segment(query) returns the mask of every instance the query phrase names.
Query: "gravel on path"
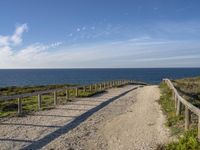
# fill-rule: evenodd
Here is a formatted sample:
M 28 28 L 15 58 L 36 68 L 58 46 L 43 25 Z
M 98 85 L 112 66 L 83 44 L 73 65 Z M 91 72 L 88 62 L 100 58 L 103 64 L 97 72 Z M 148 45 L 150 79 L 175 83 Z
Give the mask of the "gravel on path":
M 57 149 L 68 149 L 72 147 L 83 149 L 84 145 L 84 140 L 83 136 L 86 138 L 91 136 L 88 135 L 94 134 L 96 135 L 97 125 L 101 118 L 95 118 L 95 111 L 97 111 L 96 113 L 102 112 L 101 107 L 104 109 L 104 104 L 107 107 L 104 102 L 112 101 L 117 100 L 122 96 L 135 87 L 130 85 L 122 88 L 117 88 L 109 89 L 106 93 L 96 96 L 89 98 L 80 98 L 68 103 L 65 105 L 59 105 L 54 109 L 42 111 L 31 114 L 24 117 L 14 117 L 0 120 L 0 150 L 9 149 L 34 149 L 51 149 L 49 148 Z M 86 123 L 92 120 L 93 124 L 91 125 Z M 123 107 L 115 105 L 119 109 L 124 109 Z M 66 136 L 70 141 L 65 141 Z M 109 117 L 113 118 L 111 114 Z
M 158 145 L 163 144 L 169 141 L 169 130 L 164 126 L 165 118 L 160 108 L 160 106 L 157 102 L 160 96 L 160 92 L 158 86 L 145 86 L 145 87 L 134 90 L 119 98 L 94 114 L 76 128 L 75 128 L 66 134 L 64 134 L 55 140 L 44 147 L 44 149 L 52 149 L 85 150 L 149 150 L 156 149 Z

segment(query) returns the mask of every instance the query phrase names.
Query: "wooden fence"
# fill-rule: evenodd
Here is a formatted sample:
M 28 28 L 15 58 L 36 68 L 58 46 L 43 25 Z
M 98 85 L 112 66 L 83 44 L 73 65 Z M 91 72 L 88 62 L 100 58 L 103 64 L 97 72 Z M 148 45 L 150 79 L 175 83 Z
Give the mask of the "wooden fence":
M 85 92 L 87 90 L 89 90 L 89 92 L 95 92 L 105 90 L 114 87 L 121 86 L 129 84 L 136 84 L 145 85 L 145 83 L 141 82 L 136 82 L 132 80 L 116 80 L 114 81 L 108 81 L 94 84 L 82 86 L 74 86 L 57 89 L 53 89 L 49 90 L 35 92 L 29 93 L 20 94 L 16 95 L 8 96 L 0 96 L 0 101 L 15 100 L 17 99 L 18 103 L 18 114 L 21 115 L 22 113 L 23 108 L 22 107 L 22 99 L 25 98 L 30 97 L 37 96 L 38 103 L 38 107 L 39 111 L 41 109 L 42 99 L 42 95 L 44 94 L 48 94 L 53 93 L 54 106 L 55 105 L 57 105 L 57 93 L 60 92 L 66 92 L 66 100 L 68 100 L 70 99 L 70 95 L 69 91 L 72 90 L 75 92 L 75 97 L 78 97 L 81 89 L 82 90 Z
M 191 112 L 197 115 L 198 117 L 198 138 L 200 141 L 200 109 L 196 107 L 180 96 L 180 95 L 177 90 L 174 86 L 172 82 L 168 79 L 163 79 L 163 80 L 168 86 L 172 91 L 173 95 L 173 98 L 175 102 L 176 114 L 176 115 L 180 115 L 181 113 L 181 109 L 183 105 L 185 111 L 184 116 L 185 114 L 185 130 L 188 130 L 189 128 L 189 126 L 191 122 Z

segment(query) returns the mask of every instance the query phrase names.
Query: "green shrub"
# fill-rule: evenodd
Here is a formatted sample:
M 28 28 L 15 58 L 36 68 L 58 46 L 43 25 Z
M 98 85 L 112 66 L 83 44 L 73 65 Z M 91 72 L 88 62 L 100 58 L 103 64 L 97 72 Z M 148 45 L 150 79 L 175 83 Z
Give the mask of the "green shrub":
M 167 116 L 167 120 L 166 125 L 170 127 L 175 126 L 178 122 L 178 121 L 183 119 L 183 117 L 181 116 L 176 116 L 176 113 L 174 101 L 172 98 L 172 92 L 165 83 L 161 83 L 160 85 L 161 95 L 159 102 L 164 112 Z
M 172 99 L 172 92 L 165 83 L 161 83 L 160 85 L 161 95 L 159 102 L 164 112 L 165 114 L 166 112 L 167 120 L 166 124 L 171 130 L 171 134 L 174 135 L 179 136 L 178 141 L 170 143 L 166 145 L 162 146 L 159 145 L 158 150 L 200 150 L 200 143 L 198 142 L 197 135 L 197 129 L 192 129 L 186 132 L 184 132 L 184 128 L 183 116 L 176 116 L 176 111 L 175 107 L 174 102 Z
M 174 142 L 169 144 L 164 147 L 165 150 L 200 150 L 200 143 L 198 142 L 197 135 L 197 130 L 195 129 L 191 129 L 193 130 L 188 130 L 190 131 L 185 132 L 183 136 L 179 138 L 178 142 Z

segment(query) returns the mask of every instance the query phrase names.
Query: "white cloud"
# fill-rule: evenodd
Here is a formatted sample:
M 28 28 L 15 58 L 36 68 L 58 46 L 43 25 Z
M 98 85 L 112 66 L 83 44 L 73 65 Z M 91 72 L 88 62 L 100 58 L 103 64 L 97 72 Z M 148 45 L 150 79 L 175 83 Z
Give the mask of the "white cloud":
M 63 47 L 55 51 L 49 51 L 49 47 L 56 45 L 57 42 L 47 46 L 39 43 L 31 45 L 21 50 L 17 53 L 12 53 L 8 54 L 9 48 L 6 52 L 7 56 L 3 63 L 0 58 L 0 67 L 3 68 L 9 67 L 10 68 L 53 68 L 51 67 L 60 68 L 68 68 L 101 67 L 149 67 L 158 66 L 162 67 L 170 63 L 175 65 L 180 63 L 181 61 L 190 59 L 190 60 L 194 59 L 195 63 L 198 64 L 197 60 L 194 58 L 200 58 L 195 54 L 199 52 L 195 48 L 200 48 L 200 44 L 189 42 L 182 43 L 171 41 L 156 42 L 153 40 L 147 43 L 145 40 L 145 44 L 137 44 L 137 42 L 129 40 L 118 42 L 114 44 L 110 43 L 98 44 L 87 46 L 83 46 L 71 48 Z M 174 50 L 182 51 L 179 55 L 181 56 L 176 56 Z M 164 61 L 164 65 L 160 63 Z M 190 52 L 187 50 L 190 49 Z
M 78 28 L 76 30 L 77 32 L 81 32 L 79 31 L 82 29 Z
M 9 43 L 9 36 L 4 36 L 0 35 L 0 46 L 7 46 Z
M 16 45 L 21 44 L 22 40 L 22 34 L 28 30 L 28 28 L 27 24 L 23 24 L 19 26 L 18 26 L 15 31 L 13 35 L 12 35 L 10 39 L 13 43 L 14 44 Z
M 23 40 L 22 39 L 22 35 L 24 32 L 28 30 L 28 28 L 27 24 L 23 24 L 17 27 L 16 28 L 16 29 L 13 35 L 9 36 L 6 36 L 0 35 L 0 46 L 9 46 L 9 47 L 13 45 L 17 45 L 21 44 Z
M 136 37 L 125 40 L 114 41 L 110 42 L 92 43 L 90 41 L 89 45 L 85 44 L 72 47 L 64 47 L 64 42 L 57 42 L 51 43 L 47 45 L 41 43 L 37 43 L 29 45 L 21 49 L 16 50 L 18 45 L 23 41 L 22 36 L 23 32 L 27 31 L 27 27 L 24 26 L 19 29 L 17 28 L 14 34 L 11 36 L 0 36 L 0 68 L 66 68 L 79 68 L 102 67 L 153 67 L 157 66 L 162 67 L 176 66 L 180 66 L 182 61 L 186 60 L 191 64 L 196 65 L 200 65 L 199 58 L 200 49 L 200 45 L 199 41 L 181 41 L 159 40 L 149 36 L 148 35 Z M 13 35 L 18 35 L 19 40 L 10 40 Z M 101 32 L 98 34 L 106 34 Z M 188 64 L 184 64 L 186 68 Z M 83 28 L 76 28 L 81 30 Z
M 17 46 L 22 43 L 23 39 L 22 38 L 23 33 L 28 30 L 28 28 L 27 24 L 23 24 L 23 25 L 16 27 L 16 29 L 13 35 L 9 36 L 6 36 L 0 35 L 0 68 L 21 68 L 25 67 L 38 66 L 39 68 L 42 59 L 47 55 L 48 55 L 48 50 L 54 48 L 55 48 L 63 44 L 63 42 L 56 42 L 46 45 L 40 43 L 36 43 L 28 46 L 22 49 L 17 49 Z

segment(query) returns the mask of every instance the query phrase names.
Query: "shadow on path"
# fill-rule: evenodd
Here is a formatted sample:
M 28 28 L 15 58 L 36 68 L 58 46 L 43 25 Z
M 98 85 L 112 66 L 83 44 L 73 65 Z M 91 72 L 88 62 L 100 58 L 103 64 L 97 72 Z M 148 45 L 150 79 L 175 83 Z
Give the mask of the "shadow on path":
M 2 125 L 6 125 L 6 126 L 10 125 L 14 126 L 18 125 L 16 126 L 22 126 L 35 127 L 40 127 L 53 128 L 59 128 L 63 126 L 49 125 L 44 125 L 32 124 L 28 124 L 14 123 L 0 123 L 0 127 Z M 1 140 L 0 139 L 0 141 L 1 141 Z
M 67 116 L 63 115 L 65 116 L 59 115 L 55 115 L 41 114 L 35 114 L 31 115 L 31 114 L 28 116 L 39 116 L 52 117 L 59 117 L 70 118 L 74 118 L 78 116 Z
M 31 143 L 35 142 L 31 140 L 27 140 L 15 139 L 9 138 L 1 139 L 0 137 L 0 141 L 6 141 L 19 142 Z
M 121 94 L 109 99 L 106 101 L 95 107 L 91 109 L 79 116 L 77 118 L 65 125 L 53 132 L 45 136 L 37 141 L 32 142 L 31 144 L 23 148 L 22 149 L 22 150 L 33 149 L 40 149 L 47 145 L 48 144 L 62 135 L 67 133 L 71 130 L 78 126 L 79 125 L 96 112 L 98 111 L 112 102 L 117 99 L 138 88 L 139 87 L 135 87 Z

